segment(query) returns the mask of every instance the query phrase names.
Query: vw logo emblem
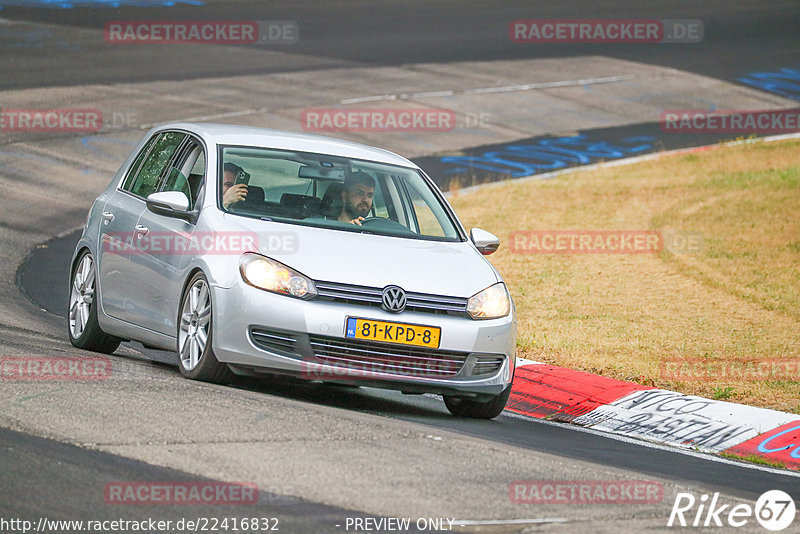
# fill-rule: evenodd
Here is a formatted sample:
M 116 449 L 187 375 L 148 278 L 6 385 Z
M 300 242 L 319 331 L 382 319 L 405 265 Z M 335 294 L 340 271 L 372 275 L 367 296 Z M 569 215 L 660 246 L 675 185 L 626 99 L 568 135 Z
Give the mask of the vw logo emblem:
M 401 312 L 406 308 L 407 299 L 405 291 L 398 286 L 391 285 L 393 286 L 388 286 L 383 289 L 382 298 L 382 307 L 387 311 L 397 313 Z

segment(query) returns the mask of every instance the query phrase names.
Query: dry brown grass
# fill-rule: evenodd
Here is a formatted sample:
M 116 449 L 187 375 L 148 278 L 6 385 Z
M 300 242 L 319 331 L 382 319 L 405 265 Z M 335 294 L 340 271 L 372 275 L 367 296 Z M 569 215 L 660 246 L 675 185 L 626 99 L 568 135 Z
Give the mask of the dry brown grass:
M 491 259 L 507 282 L 515 299 L 520 323 L 518 353 L 523 357 L 711 398 L 717 388 L 730 387 L 728 400 L 800 413 L 800 384 L 797 369 L 784 380 L 764 380 L 746 372 L 743 377 L 721 376 L 711 382 L 698 379 L 677 380 L 664 372 L 664 362 L 684 358 L 702 361 L 768 362 L 778 360 L 800 361 L 800 140 L 727 147 L 689 155 L 664 157 L 635 165 L 575 173 L 548 180 L 506 184 L 456 196 L 451 201 L 466 227 L 482 227 L 499 235 L 504 245 Z M 597 254 L 552 255 L 511 253 L 509 239 L 512 230 L 671 230 L 700 232 L 704 244 L 700 253 L 625 255 Z

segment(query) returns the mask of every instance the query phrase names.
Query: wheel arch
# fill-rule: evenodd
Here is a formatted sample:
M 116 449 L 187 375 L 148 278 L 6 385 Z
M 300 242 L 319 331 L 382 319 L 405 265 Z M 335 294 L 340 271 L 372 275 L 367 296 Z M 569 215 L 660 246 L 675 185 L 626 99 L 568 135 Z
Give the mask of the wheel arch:
M 70 276 L 70 282 L 76 268 L 79 260 L 84 252 L 88 251 L 93 256 L 93 260 L 96 264 L 96 259 L 94 254 L 88 245 L 79 243 L 71 261 L 69 274 Z

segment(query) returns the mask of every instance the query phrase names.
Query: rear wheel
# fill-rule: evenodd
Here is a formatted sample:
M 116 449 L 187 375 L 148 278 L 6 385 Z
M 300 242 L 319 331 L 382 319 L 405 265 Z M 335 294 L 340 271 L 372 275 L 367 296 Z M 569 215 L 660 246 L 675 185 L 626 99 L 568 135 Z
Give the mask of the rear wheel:
M 95 266 L 92 254 L 87 250 L 81 254 L 71 275 L 71 282 L 68 313 L 67 318 L 69 338 L 73 346 L 86 350 L 111 354 L 116 350 L 121 342 L 119 338 L 104 333 L 100 327 L 97 316 L 96 283 Z
M 179 318 L 178 339 L 179 368 L 182 375 L 191 379 L 217 383 L 221 383 L 229 380 L 233 374 L 227 365 L 218 361 L 212 350 L 213 323 L 212 318 L 212 303 L 209 285 L 203 273 L 197 273 L 190 281 L 182 298 L 181 309 Z
M 478 401 L 462 397 L 452 396 L 443 396 L 444 403 L 452 415 L 460 417 L 464 417 L 484 419 L 492 419 L 501 414 L 508 401 L 511 392 L 512 386 L 511 383 L 503 392 L 487 401 Z

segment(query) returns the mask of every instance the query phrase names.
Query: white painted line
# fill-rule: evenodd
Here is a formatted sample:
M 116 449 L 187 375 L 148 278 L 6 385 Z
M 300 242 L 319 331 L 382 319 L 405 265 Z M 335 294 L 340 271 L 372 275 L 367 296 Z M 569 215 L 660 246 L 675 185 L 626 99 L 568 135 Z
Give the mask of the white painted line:
M 396 100 L 398 95 L 377 95 L 379 96 L 362 97 L 346 99 L 340 100 L 340 104 L 349 104 L 369 102 L 387 100 Z
M 414 94 L 393 94 L 351 98 L 340 100 L 340 104 L 351 104 L 389 100 L 404 100 L 415 98 L 454 96 L 458 94 L 470 95 L 515 92 L 549 88 L 570 87 L 620 82 L 634 79 L 636 75 L 616 75 L 607 77 L 562 81 L 537 83 L 470 89 L 459 91 L 451 90 L 413 93 Z
M 455 91 L 449 90 L 447 91 L 443 91 L 421 92 L 415 93 L 410 96 L 413 98 L 437 97 L 448 96 L 453 96 L 455 93 Z
M 261 108 L 257 108 L 227 112 L 209 115 L 185 118 L 173 122 L 183 122 L 204 121 L 243 116 L 267 112 L 269 108 L 267 107 L 263 107 Z M 157 123 L 143 124 L 138 127 L 141 129 L 148 129 L 163 123 L 159 122 Z
M 547 365 L 546 363 L 522 358 L 517 356 L 516 361 L 516 366 L 518 367 L 522 366 L 535 365 Z
M 636 75 L 619 75 L 608 77 L 587 79 L 568 81 L 534 83 L 522 85 L 516 85 L 467 90 L 463 91 L 464 95 L 475 94 L 483 94 L 509 92 L 524 91 L 538 89 L 593 85 L 597 84 L 614 83 L 634 79 Z
M 408 94 L 389 94 L 341 99 L 339 105 L 367 103 L 371 102 L 388 101 L 454 96 L 459 94 L 466 95 L 473 95 L 525 91 L 539 89 L 613 83 L 634 79 L 636 75 L 617 75 L 606 77 L 550 82 L 471 89 L 462 91 L 450 90 L 419 92 Z M 268 112 L 268 107 L 263 107 L 195 117 L 182 118 L 172 122 L 182 122 L 205 121 L 243 116 Z M 137 127 L 142 130 L 146 130 L 163 123 L 157 121 L 156 123 L 142 124 Z
M 709 453 L 700 452 L 688 449 L 674 447 L 648 441 L 641 438 L 633 438 L 618 434 L 596 430 L 592 428 L 556 422 L 524 415 L 505 410 L 501 415 L 519 419 L 523 419 L 533 423 L 543 424 L 585 433 L 639 446 L 676 454 L 689 456 L 708 461 L 726 464 L 742 468 L 765 472 L 782 476 L 794 477 L 800 480 L 800 472 L 779 469 L 757 464 L 741 461 L 736 461 Z

